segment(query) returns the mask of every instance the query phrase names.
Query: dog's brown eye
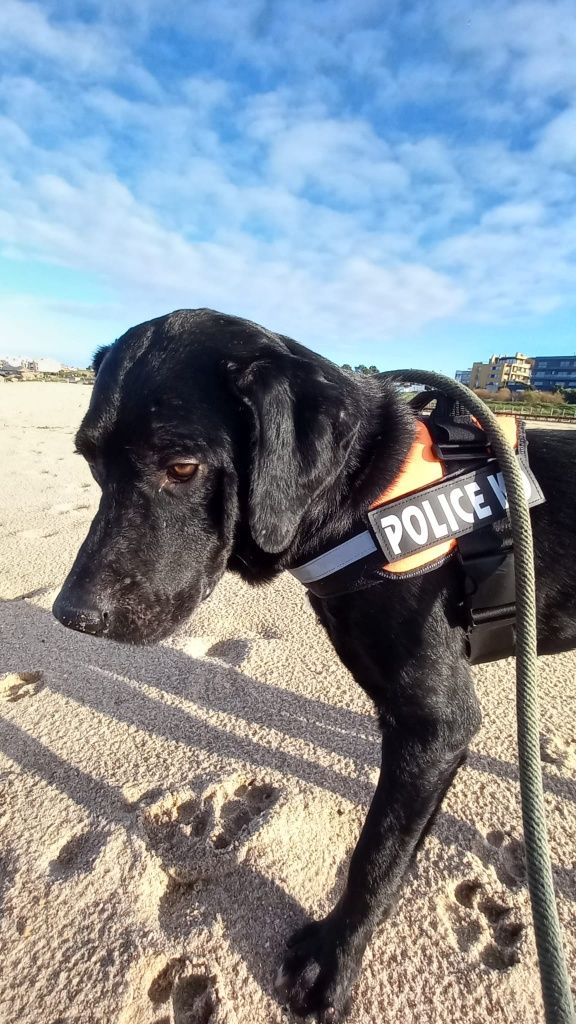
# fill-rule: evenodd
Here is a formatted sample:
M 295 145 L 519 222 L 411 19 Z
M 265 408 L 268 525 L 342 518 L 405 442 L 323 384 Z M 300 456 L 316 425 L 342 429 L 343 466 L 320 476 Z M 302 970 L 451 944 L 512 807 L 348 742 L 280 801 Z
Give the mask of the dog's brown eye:
M 198 467 L 197 463 L 185 463 L 183 462 L 170 465 L 167 469 L 167 476 L 172 480 L 183 482 L 192 478 L 197 471 Z

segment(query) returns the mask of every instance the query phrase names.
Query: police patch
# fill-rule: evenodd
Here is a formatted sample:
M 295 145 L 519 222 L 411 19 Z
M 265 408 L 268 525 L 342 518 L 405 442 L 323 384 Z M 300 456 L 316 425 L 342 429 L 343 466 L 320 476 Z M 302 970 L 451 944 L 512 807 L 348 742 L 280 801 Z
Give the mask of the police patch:
M 508 503 L 503 476 L 495 459 L 480 468 L 465 475 L 455 477 L 380 506 L 370 511 L 367 516 L 374 536 L 386 556 L 388 563 L 393 563 L 417 552 L 425 550 L 447 540 L 454 539 L 487 526 L 507 515 Z M 526 497 L 530 508 L 543 503 L 545 499 L 535 477 L 525 463 L 521 461 L 521 469 Z

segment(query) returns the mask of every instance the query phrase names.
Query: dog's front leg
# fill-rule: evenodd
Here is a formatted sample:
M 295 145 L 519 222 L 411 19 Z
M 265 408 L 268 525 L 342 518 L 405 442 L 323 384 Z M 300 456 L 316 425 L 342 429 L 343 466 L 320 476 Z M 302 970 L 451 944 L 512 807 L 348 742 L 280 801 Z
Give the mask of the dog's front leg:
M 374 929 L 391 911 L 403 876 L 434 817 L 443 797 L 466 753 L 467 745 L 476 727 L 470 724 L 473 716 L 465 715 L 463 719 L 421 721 L 418 728 L 395 727 L 387 729 L 384 734 L 380 776 L 367 818 L 351 860 L 346 888 L 338 903 L 325 919 L 309 924 L 296 933 L 289 942 L 289 951 L 279 972 L 277 983 L 279 993 L 295 1012 L 304 1015 L 315 1013 L 326 1024 L 342 1020 L 349 1007 L 351 992 L 360 970 L 363 954 Z

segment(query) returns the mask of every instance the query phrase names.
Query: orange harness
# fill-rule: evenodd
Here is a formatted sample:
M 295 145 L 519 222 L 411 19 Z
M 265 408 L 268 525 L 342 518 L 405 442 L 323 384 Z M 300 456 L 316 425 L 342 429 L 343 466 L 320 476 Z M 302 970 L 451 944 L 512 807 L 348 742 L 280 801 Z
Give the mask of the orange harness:
M 439 416 L 432 415 L 428 422 L 415 420 L 413 441 L 397 478 L 372 504 L 366 515 L 366 529 L 289 571 L 319 598 L 339 597 L 391 579 L 399 582 L 437 569 L 458 551 L 461 572 L 461 624 L 466 630 L 466 655 L 472 664 L 508 656 L 515 651 L 515 587 L 513 546 L 509 527 L 496 525 L 507 517 L 508 508 L 505 481 L 481 428 L 472 418 L 441 410 Z M 511 415 L 498 418 L 511 446 L 517 451 L 528 504 L 535 507 L 545 499 L 528 465 L 527 446 L 522 421 Z
M 399 474 L 389 487 L 371 504 L 370 509 L 380 508 L 384 504 L 422 490 L 442 480 L 446 474 L 445 464 L 436 453 L 433 439 L 425 423 L 421 420 L 416 420 L 414 440 Z M 397 574 L 409 573 L 443 559 L 457 548 L 457 542 L 455 538 L 450 539 L 384 566 L 386 572 Z M 515 415 L 498 415 L 499 423 L 503 428 L 512 447 L 518 448 L 519 421 Z

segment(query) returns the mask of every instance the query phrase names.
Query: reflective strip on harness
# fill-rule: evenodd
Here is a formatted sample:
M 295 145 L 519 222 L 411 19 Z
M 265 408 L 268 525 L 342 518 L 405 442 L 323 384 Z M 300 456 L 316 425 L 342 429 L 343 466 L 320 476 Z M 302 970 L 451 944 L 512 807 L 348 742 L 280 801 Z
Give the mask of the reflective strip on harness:
M 310 561 L 302 566 L 293 568 L 289 571 L 304 585 L 320 580 L 340 570 L 366 556 L 376 552 L 378 548 L 370 532 L 366 530 Z

